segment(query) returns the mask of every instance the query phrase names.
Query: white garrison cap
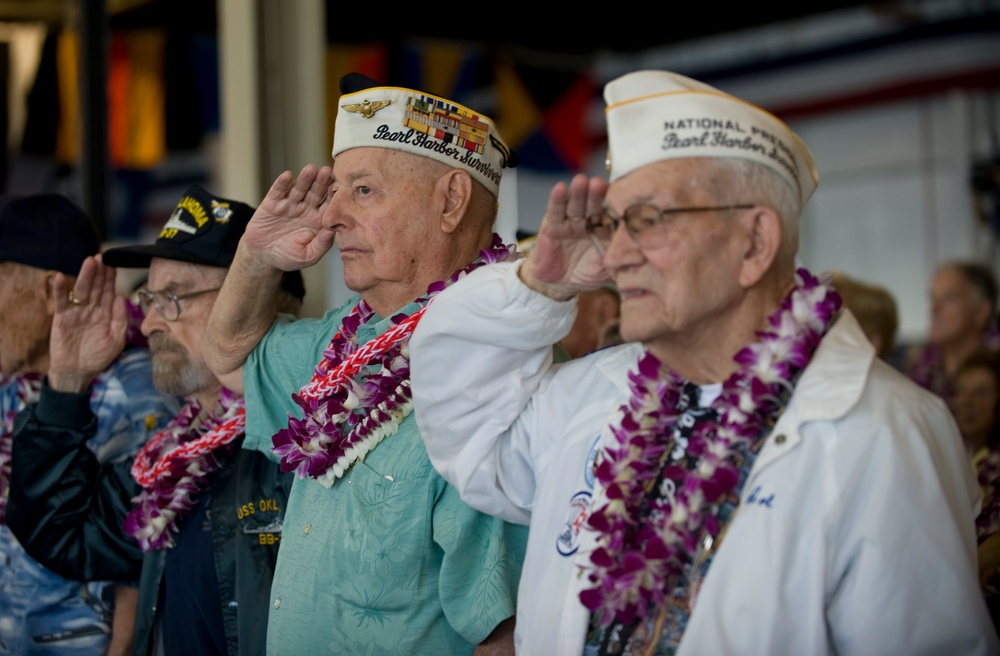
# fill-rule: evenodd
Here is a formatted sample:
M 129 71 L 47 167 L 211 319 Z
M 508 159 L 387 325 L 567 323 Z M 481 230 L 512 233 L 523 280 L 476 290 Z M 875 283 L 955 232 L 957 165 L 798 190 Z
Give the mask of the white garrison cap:
M 781 120 L 758 107 L 701 82 L 672 72 L 648 70 L 626 74 L 608 83 L 604 90 L 609 145 L 608 168 L 611 183 L 646 164 L 666 159 L 704 157 L 751 159 L 773 169 L 798 191 L 803 206 L 815 190 L 818 182 L 818 170 L 811 154 L 799 137 Z
M 515 165 L 515 157 L 501 138 L 493 121 L 482 114 L 446 99 L 416 90 L 398 87 L 375 86 L 359 91 L 341 95 L 336 120 L 332 156 L 356 147 L 374 147 L 395 149 L 427 157 L 467 171 L 497 197 L 503 168 Z

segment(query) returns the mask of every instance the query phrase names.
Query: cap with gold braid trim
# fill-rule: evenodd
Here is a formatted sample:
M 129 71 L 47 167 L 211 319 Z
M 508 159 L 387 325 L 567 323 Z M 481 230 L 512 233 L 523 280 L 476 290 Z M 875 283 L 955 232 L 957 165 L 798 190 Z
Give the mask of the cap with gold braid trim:
M 399 150 L 427 157 L 467 171 L 497 197 L 503 168 L 516 166 L 516 156 L 501 138 L 494 123 L 489 117 L 449 100 L 421 91 L 398 87 L 375 86 L 375 82 L 359 74 L 350 74 L 341 80 L 341 95 L 335 126 L 332 156 L 356 147 L 375 147 Z
M 799 137 L 781 120 L 762 109 L 701 82 L 672 72 L 649 70 L 630 73 L 609 82 L 604 89 L 609 147 L 608 165 L 611 182 L 642 166 L 664 159 L 706 157 L 751 159 L 774 170 L 798 192 L 803 206 L 816 189 L 819 177 L 817 166 L 809 150 Z

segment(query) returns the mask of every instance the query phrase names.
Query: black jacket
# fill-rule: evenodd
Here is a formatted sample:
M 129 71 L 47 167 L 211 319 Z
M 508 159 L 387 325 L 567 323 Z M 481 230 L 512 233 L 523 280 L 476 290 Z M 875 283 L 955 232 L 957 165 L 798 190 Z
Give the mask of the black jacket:
M 132 654 L 143 656 L 151 653 L 157 604 L 165 561 L 163 551 L 153 551 L 143 556 L 135 540 L 120 528 L 140 488 L 130 475 L 131 461 L 101 467 L 84 443 L 96 433 L 97 421 L 89 408 L 88 394 L 62 394 L 43 385 L 40 401 L 24 410 L 18 417 L 14 428 L 12 472 L 6 522 L 28 553 L 49 569 L 68 579 L 133 581 L 139 579 L 139 594 Z M 285 474 L 263 454 L 239 448 L 213 476 L 208 512 L 211 520 L 214 555 L 228 654 L 264 654 L 270 589 L 281 533 L 281 523 L 293 474 Z

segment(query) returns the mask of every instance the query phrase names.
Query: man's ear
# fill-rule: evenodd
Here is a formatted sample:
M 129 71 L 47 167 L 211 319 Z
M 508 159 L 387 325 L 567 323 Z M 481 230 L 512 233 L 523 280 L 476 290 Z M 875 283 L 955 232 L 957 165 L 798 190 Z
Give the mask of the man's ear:
M 981 297 L 975 311 L 976 320 L 976 324 L 983 332 L 989 327 L 993 312 L 990 303 Z
M 472 200 L 472 180 L 469 173 L 460 169 L 451 169 L 437 180 L 435 191 L 439 193 L 444 201 L 441 216 L 441 227 L 443 232 L 450 234 L 457 230 L 468 210 Z
M 740 219 L 747 238 L 742 258 L 738 282 L 745 288 L 753 287 L 763 278 L 772 267 L 780 251 L 783 229 L 781 218 L 774 209 L 763 206 L 756 206 Z
M 56 271 L 46 271 L 35 278 L 35 282 L 40 288 L 35 291 L 44 298 L 47 311 L 50 317 L 54 315 L 56 311 L 53 284 L 56 276 L 61 275 L 65 276 L 69 284 L 66 288 L 71 290 L 73 279 Z

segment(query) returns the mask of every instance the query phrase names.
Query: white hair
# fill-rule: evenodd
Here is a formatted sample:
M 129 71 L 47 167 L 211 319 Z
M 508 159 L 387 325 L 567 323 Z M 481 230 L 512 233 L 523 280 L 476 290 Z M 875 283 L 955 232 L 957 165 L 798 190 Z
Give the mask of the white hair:
M 781 218 L 783 229 L 781 254 L 783 259 L 794 259 L 799 247 L 799 219 L 803 208 L 798 191 L 792 188 L 788 181 L 770 168 L 753 160 L 730 158 L 711 159 L 708 169 L 709 176 L 715 186 L 714 195 L 721 203 L 734 204 L 752 203 L 769 207 L 776 211 Z

